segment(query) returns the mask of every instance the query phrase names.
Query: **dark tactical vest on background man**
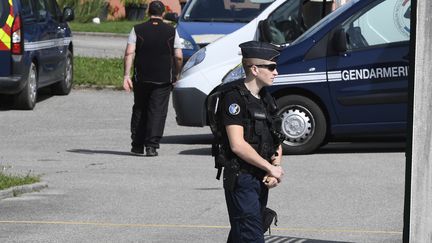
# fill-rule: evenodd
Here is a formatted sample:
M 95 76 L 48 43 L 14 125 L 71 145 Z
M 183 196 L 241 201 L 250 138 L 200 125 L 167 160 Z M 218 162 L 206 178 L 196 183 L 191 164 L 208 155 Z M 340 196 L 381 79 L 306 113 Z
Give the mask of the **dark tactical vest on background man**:
M 144 23 L 134 26 L 134 29 L 137 37 L 136 42 L 136 47 L 134 65 L 134 75 L 138 82 L 148 82 L 160 84 L 169 83 L 173 82 L 173 67 L 174 45 L 175 31 L 174 27 L 165 23 L 159 19 L 151 19 Z

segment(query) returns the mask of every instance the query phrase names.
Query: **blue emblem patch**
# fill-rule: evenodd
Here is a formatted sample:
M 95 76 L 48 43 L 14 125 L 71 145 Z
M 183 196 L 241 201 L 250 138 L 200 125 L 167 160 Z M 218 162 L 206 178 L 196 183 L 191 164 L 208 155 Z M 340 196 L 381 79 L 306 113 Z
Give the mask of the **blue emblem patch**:
M 238 104 L 234 103 L 230 105 L 229 108 L 229 113 L 232 115 L 236 115 L 240 113 L 240 106 Z

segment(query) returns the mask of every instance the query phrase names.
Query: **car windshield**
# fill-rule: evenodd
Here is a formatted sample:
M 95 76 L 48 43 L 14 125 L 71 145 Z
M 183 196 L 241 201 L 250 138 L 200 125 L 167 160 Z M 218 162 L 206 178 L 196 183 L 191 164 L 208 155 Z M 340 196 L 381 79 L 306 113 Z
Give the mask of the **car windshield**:
M 246 23 L 249 22 L 262 12 L 265 8 L 271 4 L 274 0 L 227 0 L 190 0 L 182 16 L 182 20 L 186 21 L 211 22 L 242 22 Z

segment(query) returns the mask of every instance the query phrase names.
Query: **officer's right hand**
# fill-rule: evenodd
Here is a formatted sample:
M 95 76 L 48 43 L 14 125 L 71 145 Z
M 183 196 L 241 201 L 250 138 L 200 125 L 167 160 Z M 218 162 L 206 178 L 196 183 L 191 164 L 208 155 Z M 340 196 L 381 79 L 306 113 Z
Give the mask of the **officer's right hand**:
M 281 166 L 273 166 L 272 164 L 270 171 L 269 170 L 269 175 L 275 177 L 278 181 L 280 183 L 282 178 L 284 174 L 284 172 Z
M 123 87 L 127 92 L 130 92 L 133 88 L 132 79 L 131 81 L 130 76 L 124 76 Z

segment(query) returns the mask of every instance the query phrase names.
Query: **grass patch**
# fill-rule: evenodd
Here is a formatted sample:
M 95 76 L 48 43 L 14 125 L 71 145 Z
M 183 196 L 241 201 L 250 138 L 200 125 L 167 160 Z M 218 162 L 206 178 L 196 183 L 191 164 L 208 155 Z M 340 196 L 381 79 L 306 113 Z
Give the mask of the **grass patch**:
M 110 59 L 103 58 L 81 57 L 76 56 L 74 59 L 74 85 L 90 85 L 98 87 L 113 86 L 116 88 L 122 88 L 123 82 L 123 58 L 108 58 Z
M 88 23 L 81 23 L 74 21 L 73 22 L 69 22 L 69 25 L 72 30 L 72 31 L 85 32 L 105 32 L 110 33 L 129 34 L 133 26 L 137 24 L 144 22 L 142 21 L 111 21 L 101 22 L 100 24 Z
M 36 176 L 30 176 L 32 175 L 28 174 L 25 176 L 11 175 L 7 175 L 2 172 L 0 172 L 0 190 L 6 189 L 11 187 L 29 184 L 40 182 L 40 177 Z

